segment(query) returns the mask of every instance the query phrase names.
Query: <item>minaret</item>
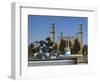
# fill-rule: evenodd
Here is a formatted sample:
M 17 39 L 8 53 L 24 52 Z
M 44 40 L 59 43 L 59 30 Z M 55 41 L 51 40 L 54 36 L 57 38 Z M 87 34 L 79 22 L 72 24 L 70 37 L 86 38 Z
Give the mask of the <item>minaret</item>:
M 82 44 L 83 46 L 82 37 L 82 33 L 83 35 L 82 30 L 82 24 L 79 24 L 77 36 L 79 42 L 81 47 L 80 54 L 82 51 Z
M 79 24 L 79 28 L 78 35 L 78 39 L 81 45 L 82 43 L 82 24 Z
M 55 42 L 55 31 L 54 22 L 51 22 L 50 29 L 50 37 L 53 42 Z

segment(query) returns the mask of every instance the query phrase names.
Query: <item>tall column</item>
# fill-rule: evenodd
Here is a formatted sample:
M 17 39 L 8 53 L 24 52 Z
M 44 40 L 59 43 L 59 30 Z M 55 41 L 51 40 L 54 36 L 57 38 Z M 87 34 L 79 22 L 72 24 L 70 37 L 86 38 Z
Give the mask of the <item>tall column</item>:
M 83 46 L 82 37 L 82 24 L 79 24 L 78 31 L 78 40 L 80 44 L 81 48 L 80 53 L 82 53 L 82 44 Z
M 53 42 L 55 42 L 55 31 L 54 22 L 51 22 L 50 29 L 50 37 Z
M 81 45 L 82 43 L 82 24 L 79 24 L 79 38 Z

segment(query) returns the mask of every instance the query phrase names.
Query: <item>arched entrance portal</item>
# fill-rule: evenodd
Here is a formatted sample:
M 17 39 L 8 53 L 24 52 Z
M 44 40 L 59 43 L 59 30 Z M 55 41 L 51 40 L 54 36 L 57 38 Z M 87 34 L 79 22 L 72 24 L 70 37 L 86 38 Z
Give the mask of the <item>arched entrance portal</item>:
M 68 41 L 67 39 L 66 44 L 67 49 L 68 47 L 71 48 L 72 47 L 72 43 L 69 39 Z

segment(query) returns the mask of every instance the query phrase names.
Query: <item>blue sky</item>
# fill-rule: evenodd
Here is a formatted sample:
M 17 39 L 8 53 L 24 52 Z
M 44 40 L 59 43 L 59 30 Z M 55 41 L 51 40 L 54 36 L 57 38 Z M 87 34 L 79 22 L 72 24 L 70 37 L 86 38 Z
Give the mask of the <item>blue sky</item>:
M 87 41 L 87 36 L 88 32 L 87 34 L 88 26 L 87 28 L 88 24 L 88 18 L 86 17 L 77 17 L 61 16 L 43 16 L 33 15 L 29 15 L 28 18 L 28 44 L 29 44 L 33 41 L 45 40 L 45 38 L 50 36 L 50 23 L 53 21 L 55 24 L 55 41 L 59 40 L 58 39 L 58 36 L 60 36 L 60 33 L 63 32 L 63 35 L 66 36 L 76 36 L 76 32 L 78 32 L 78 24 L 80 24 L 80 22 L 83 26 L 83 43 L 84 45 Z

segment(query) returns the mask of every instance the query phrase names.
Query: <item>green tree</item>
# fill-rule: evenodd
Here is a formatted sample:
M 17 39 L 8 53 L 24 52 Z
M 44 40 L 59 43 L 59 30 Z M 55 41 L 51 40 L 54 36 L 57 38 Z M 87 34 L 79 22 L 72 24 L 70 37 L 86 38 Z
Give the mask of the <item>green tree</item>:
M 54 43 L 52 41 L 50 37 L 48 37 L 46 38 L 47 44 L 45 45 L 49 46 L 53 46 Z
M 66 46 L 66 41 L 62 39 L 61 40 L 59 46 L 59 52 L 60 50 L 61 54 L 64 54 L 64 50 Z
M 32 53 L 32 48 L 34 47 L 32 42 L 28 47 L 28 57 L 30 57 Z
M 73 49 L 74 54 L 80 53 L 79 52 L 81 48 L 80 44 L 77 38 L 74 40 Z
M 82 49 L 82 51 L 83 55 L 87 55 L 88 53 L 88 46 L 85 44 Z

